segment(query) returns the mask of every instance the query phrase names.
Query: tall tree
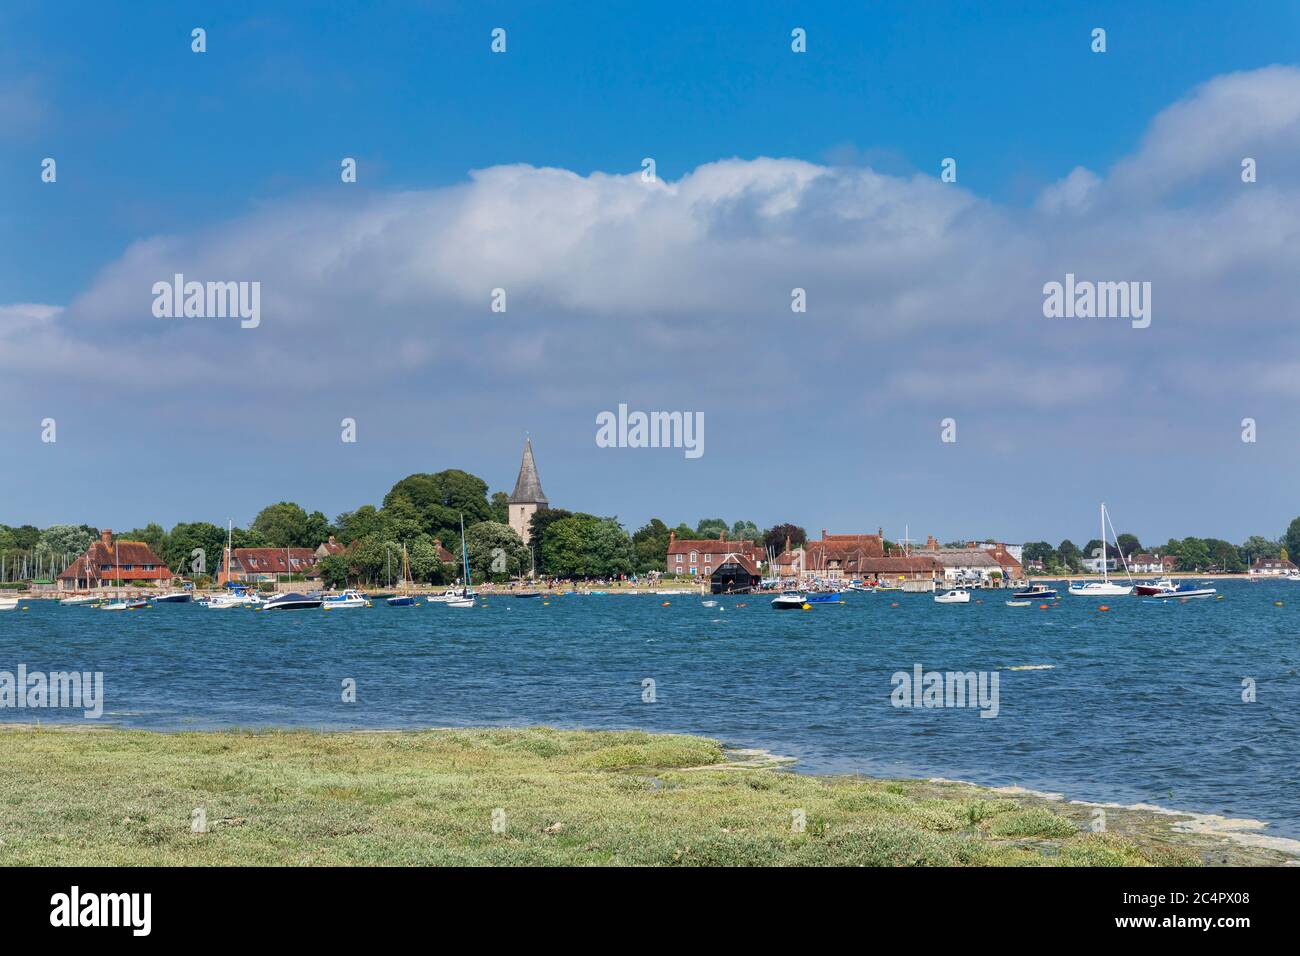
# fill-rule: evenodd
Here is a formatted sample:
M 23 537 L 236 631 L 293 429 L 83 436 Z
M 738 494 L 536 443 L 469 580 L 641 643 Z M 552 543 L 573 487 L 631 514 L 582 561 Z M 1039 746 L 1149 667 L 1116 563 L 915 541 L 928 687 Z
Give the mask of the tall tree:
M 792 548 L 803 546 L 807 540 L 807 534 L 803 528 L 791 523 L 782 523 L 769 528 L 763 535 L 764 548 L 775 549 L 779 554 L 786 546 L 787 537 Z
M 1295 555 L 1300 554 L 1300 517 L 1296 517 L 1289 525 L 1282 539 L 1282 543 L 1288 555 Z
M 313 541 L 314 532 L 309 523 L 309 517 L 303 508 L 295 503 L 283 501 L 263 508 L 253 522 L 251 529 L 263 538 L 269 547 L 315 547 L 320 543 L 320 539 Z M 321 515 L 321 524 L 326 523 Z
M 505 580 L 519 575 L 529 569 L 531 563 L 529 551 L 518 534 L 506 524 L 484 520 L 466 529 L 466 542 L 470 566 L 476 580 Z

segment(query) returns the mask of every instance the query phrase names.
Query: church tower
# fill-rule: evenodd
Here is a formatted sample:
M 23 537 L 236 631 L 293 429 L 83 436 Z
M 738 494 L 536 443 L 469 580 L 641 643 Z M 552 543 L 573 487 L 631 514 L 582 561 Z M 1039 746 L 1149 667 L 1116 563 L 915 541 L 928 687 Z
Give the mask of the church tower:
M 520 468 L 515 488 L 509 499 L 509 526 L 518 533 L 525 544 L 530 544 L 530 522 L 533 514 L 548 507 L 548 502 L 542 490 L 538 476 L 530 439 L 526 439 Z

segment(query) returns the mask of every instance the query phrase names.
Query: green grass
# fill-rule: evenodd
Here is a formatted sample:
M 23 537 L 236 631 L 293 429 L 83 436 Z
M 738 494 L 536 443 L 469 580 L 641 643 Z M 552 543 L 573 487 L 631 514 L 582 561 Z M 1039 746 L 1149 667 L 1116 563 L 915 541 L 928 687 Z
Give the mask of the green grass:
M 718 743 L 705 738 L 632 732 L 575 732 L 543 728 L 391 733 L 234 732 L 165 734 L 114 730 L 92 731 L 14 727 L 0 729 L 0 865 L 468 864 L 473 865 L 1130 865 L 1199 863 L 1197 852 L 1169 841 L 1167 830 L 1100 835 L 1079 830 L 1086 818 L 966 785 L 815 777 L 729 763 Z M 207 833 L 190 832 L 194 809 L 206 812 Z M 505 831 L 493 832 L 493 812 L 504 810 Z

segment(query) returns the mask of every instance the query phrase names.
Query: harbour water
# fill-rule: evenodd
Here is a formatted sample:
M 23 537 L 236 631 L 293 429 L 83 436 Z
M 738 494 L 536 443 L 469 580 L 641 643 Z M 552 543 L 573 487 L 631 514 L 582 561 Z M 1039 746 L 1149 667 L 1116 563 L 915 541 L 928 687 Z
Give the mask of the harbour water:
M 1272 834 L 1300 838 L 1300 584 L 1219 583 L 1223 600 L 1153 603 L 1136 598 L 1092 599 L 1065 597 L 1050 609 L 1006 607 L 1007 592 L 978 592 L 970 605 L 936 605 L 929 595 L 849 593 L 844 605 L 776 613 L 763 596 L 724 598 L 707 608 L 698 596 L 568 595 L 542 599 L 495 597 L 468 611 L 437 606 L 269 613 L 175 605 L 117 614 L 35 600 L 0 616 L 0 672 L 103 671 L 105 724 L 170 731 L 229 727 L 392 728 L 538 724 L 696 733 L 797 758 L 798 771 L 951 778 L 1059 792 L 1072 798 L 1159 806 L 1267 820 Z M 920 666 L 925 672 L 997 672 L 997 718 L 980 717 L 980 708 L 900 708 L 891 703 L 895 675 Z M 0 707 L 0 722 L 87 722 L 79 710 Z M 356 681 L 356 702 L 344 702 L 344 683 Z M 1254 681 L 1255 702 L 1242 701 L 1246 678 Z

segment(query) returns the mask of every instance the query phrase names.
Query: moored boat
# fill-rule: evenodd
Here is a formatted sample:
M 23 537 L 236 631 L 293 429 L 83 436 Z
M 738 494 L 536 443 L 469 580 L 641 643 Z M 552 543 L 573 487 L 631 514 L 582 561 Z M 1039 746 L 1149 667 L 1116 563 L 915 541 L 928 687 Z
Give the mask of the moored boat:
M 179 591 L 177 592 L 171 592 L 155 597 L 153 600 L 155 604 L 171 604 L 190 603 L 194 600 L 191 591 Z
M 1054 599 L 1058 597 L 1058 591 L 1053 588 L 1049 588 L 1043 585 L 1033 585 L 1031 587 L 1013 592 L 1012 600 L 1020 600 L 1031 601 L 1037 599 Z
M 772 599 L 771 604 L 773 608 L 778 610 L 799 609 L 803 608 L 807 603 L 805 595 L 795 592 L 785 592 Z
M 16 598 L 0 597 L 0 611 L 11 611 L 16 609 L 20 600 Z
M 814 605 L 823 604 L 846 604 L 845 600 L 840 592 L 814 592 L 808 594 L 806 598 L 807 603 Z
M 370 606 L 370 602 L 360 591 L 353 589 L 348 589 L 338 594 L 328 594 L 321 596 L 320 605 L 324 610 L 365 608 Z
M 1101 536 L 1101 558 L 1100 565 L 1102 580 L 1085 582 L 1078 585 L 1069 585 L 1068 592 L 1071 596 L 1090 597 L 1107 597 L 1129 595 L 1133 590 L 1133 584 L 1121 585 L 1110 581 L 1107 568 L 1106 545 L 1107 513 L 1103 502 L 1100 506 Z M 1128 573 L 1126 561 L 1121 550 L 1119 550 L 1120 558 L 1124 561 L 1126 574 Z
M 262 611 L 278 610 L 316 609 L 322 607 L 322 599 L 318 597 L 312 597 L 296 592 L 281 593 L 263 603 Z
M 958 589 L 953 589 L 941 594 L 934 594 L 934 600 L 936 603 L 947 604 L 965 604 L 970 602 L 971 596 L 969 591 Z

